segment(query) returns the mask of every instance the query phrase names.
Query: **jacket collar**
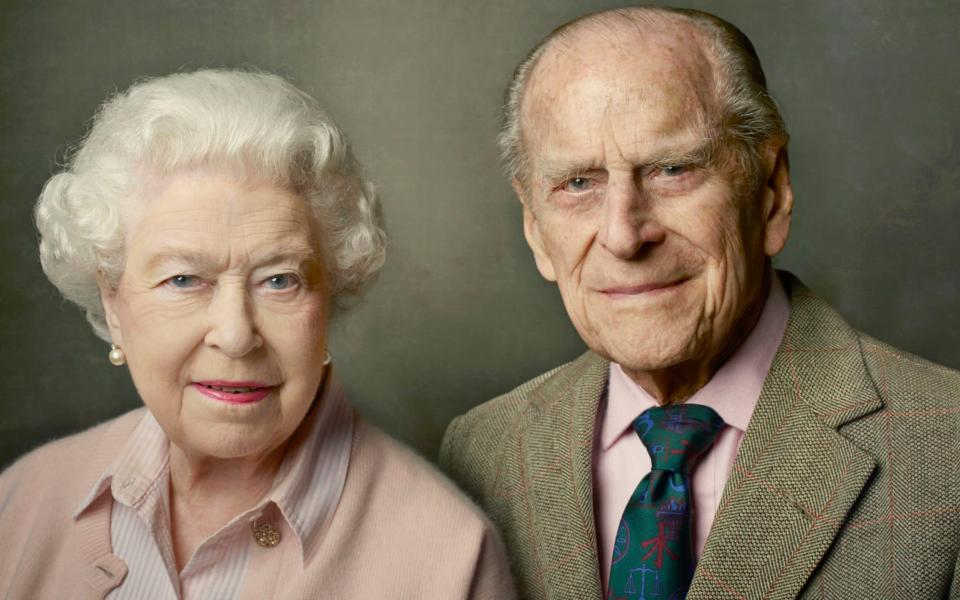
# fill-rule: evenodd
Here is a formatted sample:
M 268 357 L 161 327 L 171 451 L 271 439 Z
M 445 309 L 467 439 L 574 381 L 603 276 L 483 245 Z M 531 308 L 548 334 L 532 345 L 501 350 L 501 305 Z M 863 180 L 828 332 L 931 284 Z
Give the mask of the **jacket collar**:
M 844 425 L 881 409 L 883 404 L 874 382 L 868 373 L 857 333 L 831 308 L 790 274 L 781 274 L 791 299 L 791 313 L 783 340 L 774 360 L 742 443 L 688 595 L 688 600 L 700 600 L 722 596 L 795 598 L 831 544 L 875 468 L 875 460 L 845 437 L 840 430 Z
M 545 588 L 543 597 L 562 597 L 565 591 L 578 590 L 581 597 L 600 598 L 601 592 L 593 501 L 592 459 L 598 407 L 607 383 L 609 362 L 588 351 L 565 368 L 559 370 L 531 394 L 531 414 L 527 425 L 520 434 L 522 470 L 524 480 L 521 493 L 530 507 L 527 537 L 536 542 L 538 572 L 524 578 Z

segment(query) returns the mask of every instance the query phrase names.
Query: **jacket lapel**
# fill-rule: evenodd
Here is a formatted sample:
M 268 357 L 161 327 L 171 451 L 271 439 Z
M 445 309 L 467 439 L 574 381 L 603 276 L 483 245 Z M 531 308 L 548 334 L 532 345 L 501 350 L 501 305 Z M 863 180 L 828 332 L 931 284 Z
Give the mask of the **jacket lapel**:
M 525 500 L 529 509 L 528 535 L 535 545 L 537 573 L 528 579 L 532 585 L 543 586 L 542 593 L 530 594 L 539 597 L 581 599 L 600 598 L 601 594 L 593 504 L 592 458 L 594 432 L 598 407 L 605 389 L 609 364 L 594 354 L 588 352 L 536 390 L 529 421 L 520 434 Z
M 791 313 L 783 340 L 772 365 L 736 459 L 687 599 L 702 600 L 719 597 L 785 599 L 796 598 L 834 539 L 876 466 L 875 460 L 837 431 L 845 424 L 882 408 L 882 402 L 865 366 L 857 334 L 829 306 L 806 289 L 799 281 L 787 275 L 784 282 L 791 295 Z

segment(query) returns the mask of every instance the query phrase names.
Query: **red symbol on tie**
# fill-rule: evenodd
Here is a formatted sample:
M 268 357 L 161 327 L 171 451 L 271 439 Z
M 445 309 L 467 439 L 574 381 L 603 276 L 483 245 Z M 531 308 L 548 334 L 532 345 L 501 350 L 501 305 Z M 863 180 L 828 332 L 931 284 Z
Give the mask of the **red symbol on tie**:
M 643 548 L 650 548 L 644 556 L 642 560 L 647 561 L 656 551 L 657 555 L 655 561 L 656 569 L 662 568 L 663 558 L 663 554 L 665 551 L 672 561 L 677 559 L 667 545 L 667 539 L 663 522 L 658 522 L 658 535 L 645 541 L 641 544 Z

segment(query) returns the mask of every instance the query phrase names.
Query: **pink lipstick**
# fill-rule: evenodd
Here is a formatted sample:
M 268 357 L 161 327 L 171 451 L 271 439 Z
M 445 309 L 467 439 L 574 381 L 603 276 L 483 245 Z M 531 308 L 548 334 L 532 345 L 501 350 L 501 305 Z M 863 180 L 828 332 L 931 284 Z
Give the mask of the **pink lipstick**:
M 235 404 L 246 404 L 258 402 L 274 391 L 274 386 L 270 386 L 264 383 L 255 381 L 234 381 L 212 380 L 195 382 L 191 385 L 200 393 L 215 400 Z

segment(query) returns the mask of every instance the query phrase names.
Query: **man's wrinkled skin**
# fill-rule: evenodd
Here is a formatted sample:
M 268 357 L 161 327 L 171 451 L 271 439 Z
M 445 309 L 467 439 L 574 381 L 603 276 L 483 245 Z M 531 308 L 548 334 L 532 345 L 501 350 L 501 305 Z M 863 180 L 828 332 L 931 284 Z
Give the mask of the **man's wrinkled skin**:
M 524 148 L 530 164 L 525 178 L 512 182 L 524 206 L 524 231 L 542 276 L 557 283 L 569 315 L 584 341 L 597 353 L 620 364 L 633 379 L 662 404 L 682 401 L 703 386 L 726 356 L 742 341 L 738 332 L 749 332 L 758 318 L 769 283 L 769 258 L 782 251 L 788 235 L 793 202 L 784 140 L 772 139 L 762 150 L 759 177 L 745 173 L 736 148 L 724 139 L 714 60 L 694 27 L 665 17 L 658 28 L 613 21 L 587 25 L 550 45 L 536 66 L 521 105 Z

